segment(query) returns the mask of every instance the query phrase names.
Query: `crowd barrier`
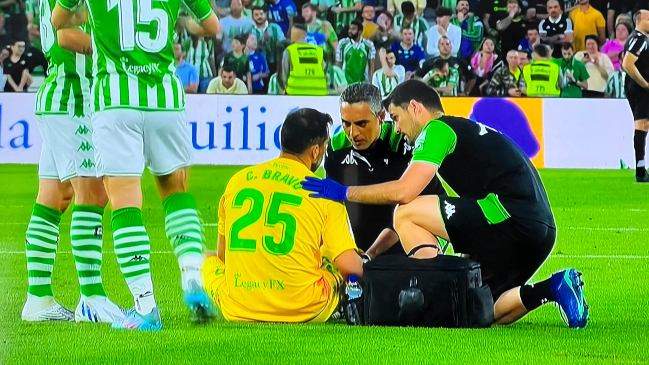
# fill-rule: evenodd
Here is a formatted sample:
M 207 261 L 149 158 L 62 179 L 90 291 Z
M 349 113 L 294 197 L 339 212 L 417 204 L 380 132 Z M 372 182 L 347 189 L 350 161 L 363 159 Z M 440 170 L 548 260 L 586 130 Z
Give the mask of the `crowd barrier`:
M 443 103 L 447 114 L 465 117 L 498 130 L 508 136 L 519 145 L 538 167 L 616 169 L 625 164 L 633 166 L 633 119 L 626 100 L 612 99 L 552 99 L 444 98 Z M 248 165 L 262 162 L 277 156 L 280 147 L 279 134 L 281 124 L 288 112 L 305 107 L 310 107 L 331 114 L 335 123 L 334 130 L 340 129 L 340 118 L 337 97 L 242 96 L 235 95 L 188 95 L 186 112 L 197 164 L 214 165 Z M 35 164 L 38 160 L 42 141 L 33 111 L 35 94 L 0 94 L 0 163 Z

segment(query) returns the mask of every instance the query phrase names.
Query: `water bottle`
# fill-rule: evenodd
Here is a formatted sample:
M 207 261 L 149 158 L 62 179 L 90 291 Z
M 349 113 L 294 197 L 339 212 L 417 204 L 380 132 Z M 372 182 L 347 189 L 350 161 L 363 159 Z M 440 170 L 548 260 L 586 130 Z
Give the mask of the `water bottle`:
M 348 325 L 362 325 L 362 295 L 363 291 L 358 281 L 358 277 L 355 275 L 351 275 L 349 278 L 346 289 L 346 293 L 348 301 L 345 309 L 346 319 Z
M 350 275 L 346 289 L 346 293 L 349 301 L 351 301 L 360 298 L 362 295 L 363 290 L 358 282 L 358 279 L 356 275 Z

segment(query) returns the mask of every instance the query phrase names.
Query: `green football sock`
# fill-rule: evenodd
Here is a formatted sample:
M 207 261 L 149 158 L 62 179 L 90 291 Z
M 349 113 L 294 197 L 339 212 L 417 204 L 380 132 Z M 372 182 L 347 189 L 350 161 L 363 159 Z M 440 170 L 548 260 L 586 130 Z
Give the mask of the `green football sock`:
M 51 280 L 59 237 L 59 228 L 62 212 L 37 203 L 33 205 L 32 215 L 26 233 L 26 251 L 28 275 L 28 293 L 35 296 L 40 297 L 53 296 Z
M 183 289 L 187 289 L 190 280 L 194 280 L 201 286 L 200 269 L 203 259 L 203 234 L 199 215 L 194 197 L 187 193 L 177 193 L 168 197 L 163 203 L 166 215 L 165 222 L 166 234 L 173 248 L 179 264 L 182 274 Z
M 85 296 L 91 296 L 95 295 L 106 296 L 102 282 L 101 272 L 102 258 L 102 247 L 103 239 L 102 218 L 104 211 L 101 207 L 91 206 L 74 205 L 72 212 L 71 228 L 70 234 L 72 249 L 79 280 L 81 294 Z

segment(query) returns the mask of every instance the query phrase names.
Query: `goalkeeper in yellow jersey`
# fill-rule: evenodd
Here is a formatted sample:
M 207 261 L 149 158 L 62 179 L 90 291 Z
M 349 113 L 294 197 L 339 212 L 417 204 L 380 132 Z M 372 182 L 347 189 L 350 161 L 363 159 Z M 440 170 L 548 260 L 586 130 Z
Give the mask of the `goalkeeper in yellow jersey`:
M 323 160 L 329 139 L 329 128 L 333 124 L 330 116 L 313 109 L 300 109 L 287 116 L 281 131 L 281 154 L 278 158 L 259 165 L 246 168 L 235 174 L 229 182 L 219 204 L 218 242 L 217 255 L 206 258 L 202 268 L 203 285 L 219 307 L 225 319 L 233 321 L 288 322 L 324 322 L 335 312 L 339 302 L 340 289 L 344 279 L 353 274 L 362 275 L 362 261 L 357 253 L 345 206 L 340 203 L 312 198 L 300 185 L 306 176 L 312 176 Z

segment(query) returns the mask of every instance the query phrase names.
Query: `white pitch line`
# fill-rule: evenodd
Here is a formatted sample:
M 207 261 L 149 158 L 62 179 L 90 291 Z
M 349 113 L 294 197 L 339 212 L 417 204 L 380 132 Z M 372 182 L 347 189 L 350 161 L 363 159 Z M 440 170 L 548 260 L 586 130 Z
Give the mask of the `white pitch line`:
M 554 254 L 549 257 L 554 258 L 565 258 L 588 259 L 606 259 L 629 260 L 633 260 L 637 259 L 642 260 L 649 260 L 649 256 L 637 255 L 574 255 Z M 0 255 L 24 255 L 26 251 L 0 251 Z M 152 251 L 151 254 L 173 254 L 173 251 Z M 71 251 L 58 251 L 57 254 L 71 254 Z M 114 254 L 114 251 L 104 251 L 103 254 Z

